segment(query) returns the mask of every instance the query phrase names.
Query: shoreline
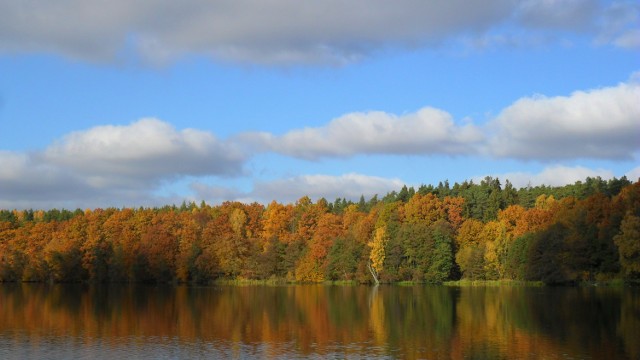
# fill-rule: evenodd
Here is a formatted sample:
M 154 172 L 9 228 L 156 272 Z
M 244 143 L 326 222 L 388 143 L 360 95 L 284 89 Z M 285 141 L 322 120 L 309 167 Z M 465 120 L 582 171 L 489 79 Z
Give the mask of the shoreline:
M 55 285 L 59 284 L 104 285 L 160 285 L 183 286 L 283 286 L 310 285 L 341 286 L 379 286 L 373 283 L 361 282 L 354 280 L 343 280 L 316 282 L 304 282 L 288 280 L 284 278 L 254 279 L 240 279 L 218 279 L 206 282 L 182 282 L 178 281 L 156 282 L 92 282 L 88 281 L 76 282 L 34 281 L 0 281 L 0 286 L 6 284 L 38 284 Z M 420 282 L 414 281 L 382 282 L 378 285 L 389 286 L 436 286 L 459 287 L 573 287 L 613 287 L 640 286 L 640 280 L 613 279 L 604 281 L 586 281 L 552 284 L 545 283 L 541 281 L 499 280 L 474 280 L 462 279 L 446 281 L 439 283 Z

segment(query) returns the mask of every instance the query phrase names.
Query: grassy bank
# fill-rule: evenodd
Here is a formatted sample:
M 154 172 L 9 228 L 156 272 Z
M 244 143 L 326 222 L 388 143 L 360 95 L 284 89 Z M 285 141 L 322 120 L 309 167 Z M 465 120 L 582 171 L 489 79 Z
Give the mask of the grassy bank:
M 447 281 L 442 284 L 448 286 L 544 286 L 545 284 L 540 281 L 529 281 L 507 280 L 475 280 L 461 279 L 463 280 L 451 281 Z
M 473 280 L 463 279 L 461 280 L 444 282 L 443 285 L 448 286 L 525 286 L 545 286 L 550 285 L 540 281 L 529 281 L 507 280 Z M 588 281 L 572 282 L 560 284 L 554 284 L 552 285 L 567 286 L 577 286 L 590 287 L 595 286 L 610 287 L 633 286 L 640 286 L 640 280 L 608 279 L 610 280 L 594 281 Z
M 205 282 L 181 282 L 176 280 L 161 282 L 109 282 L 99 283 L 87 281 L 62 282 L 56 281 L 4 281 L 0 280 L 0 284 L 13 283 L 37 283 L 56 284 L 60 283 L 97 284 L 154 284 L 177 285 L 227 285 L 244 286 L 259 285 L 272 286 L 295 285 L 321 285 L 354 286 L 358 285 L 373 286 L 373 282 L 365 283 L 354 280 L 343 280 L 316 282 L 302 282 L 286 278 L 271 277 L 267 279 L 227 278 L 221 278 Z M 470 287 L 475 286 L 479 287 L 492 286 L 525 286 L 530 287 L 553 286 L 584 287 L 621 287 L 625 286 L 640 287 L 640 279 L 634 280 L 626 280 L 618 278 L 614 279 L 571 282 L 555 284 L 546 284 L 541 281 L 497 280 L 471 280 L 467 279 L 447 281 L 440 283 L 434 283 L 410 281 L 388 282 L 380 283 L 385 285 L 406 286 L 439 285 L 458 287 Z
M 327 285 L 333 285 L 350 286 L 359 285 L 362 284 L 354 280 L 344 280 L 317 282 L 301 282 L 288 280 L 284 278 L 279 278 L 273 277 L 268 279 L 261 279 L 261 280 L 241 278 L 231 279 L 218 279 L 211 282 L 211 284 L 218 285 L 237 285 L 241 286 L 252 285 L 268 285 L 272 286 L 287 285 L 300 285 L 304 284 Z

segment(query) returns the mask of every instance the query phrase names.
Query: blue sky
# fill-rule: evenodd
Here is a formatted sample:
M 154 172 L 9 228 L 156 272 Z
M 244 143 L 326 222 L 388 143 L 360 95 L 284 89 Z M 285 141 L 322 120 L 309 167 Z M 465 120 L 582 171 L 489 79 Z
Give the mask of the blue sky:
M 404 184 L 415 186 L 495 176 L 519 186 L 542 184 L 561 185 L 591 176 L 639 178 L 640 174 L 640 8 L 636 1 L 558 0 L 493 0 L 482 2 L 397 0 L 300 2 L 291 0 L 183 1 L 32 1 L 0 1 L 0 208 L 82 208 L 160 205 L 203 200 L 213 204 L 228 200 L 293 202 L 303 196 L 356 199 L 399 189 Z

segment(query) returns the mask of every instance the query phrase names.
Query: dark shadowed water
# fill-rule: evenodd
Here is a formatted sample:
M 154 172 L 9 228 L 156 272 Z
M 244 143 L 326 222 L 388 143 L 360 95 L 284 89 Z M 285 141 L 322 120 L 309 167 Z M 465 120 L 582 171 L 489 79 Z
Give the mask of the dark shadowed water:
M 636 288 L 476 287 L 414 286 L 281 286 L 164 287 L 154 286 L 111 286 L 0 284 L 0 359 L 196 359 L 200 358 L 319 359 L 391 359 L 395 358 L 418 359 L 640 359 L 640 291 Z

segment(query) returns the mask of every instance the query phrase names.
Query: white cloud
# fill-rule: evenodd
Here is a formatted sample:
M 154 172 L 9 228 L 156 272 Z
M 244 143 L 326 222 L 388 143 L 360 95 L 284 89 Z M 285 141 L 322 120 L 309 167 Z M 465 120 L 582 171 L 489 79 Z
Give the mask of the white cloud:
M 457 124 L 446 111 L 428 107 L 423 108 L 413 113 L 398 115 L 377 111 L 349 113 L 331 121 L 325 126 L 292 130 L 280 136 L 267 132 L 245 133 L 239 135 L 234 139 L 255 151 L 273 152 L 292 157 L 310 160 L 329 158 L 347 158 L 359 155 L 474 155 L 479 153 L 500 158 L 546 161 L 565 159 L 633 159 L 640 149 L 638 138 L 640 129 L 640 83 L 634 73 L 629 81 L 616 86 L 584 91 L 577 91 L 567 96 L 548 97 L 541 95 L 521 98 L 502 110 L 492 121 L 480 127 L 468 121 L 464 124 Z
M 588 177 L 600 177 L 606 180 L 613 178 L 614 174 L 610 170 L 598 169 L 591 169 L 580 166 L 571 167 L 559 165 L 544 168 L 540 173 L 522 172 L 514 172 L 502 174 L 491 174 L 490 176 L 499 178 L 503 181 L 508 179 L 516 188 L 531 186 L 545 185 L 552 186 L 562 186 L 584 180 Z M 474 178 L 474 181 L 481 181 L 486 175 Z
M 244 165 L 252 153 L 240 148 L 249 145 L 261 150 L 304 159 L 346 158 L 361 155 L 475 155 L 478 149 L 485 149 L 485 155 L 522 160 L 551 161 L 582 158 L 616 160 L 637 158 L 640 148 L 638 137 L 640 129 L 640 76 L 635 72 L 628 82 L 611 87 L 575 92 L 569 96 L 549 97 L 540 96 L 520 99 L 505 109 L 489 124 L 479 128 L 472 123 L 456 124 L 448 112 L 427 107 L 413 113 L 398 115 L 381 112 L 351 113 L 340 117 L 321 127 L 293 130 L 280 136 L 268 133 L 245 133 L 229 140 L 219 140 L 210 132 L 193 129 L 178 129 L 158 119 L 143 119 L 126 126 L 101 126 L 68 134 L 41 151 L 27 152 L 0 151 L 0 208 L 91 207 L 157 205 L 176 200 L 178 195 L 158 196 L 158 188 L 169 188 L 178 181 L 192 178 L 242 176 Z M 254 181 L 254 188 L 250 191 L 208 185 L 197 180 L 189 188 L 196 198 L 268 202 L 273 199 L 291 202 L 305 195 L 330 199 L 341 197 L 356 199 L 363 193 L 366 197 L 398 189 L 404 184 L 399 180 L 356 174 L 338 176 L 320 175 L 300 175 L 269 181 Z M 537 184 L 561 185 L 596 176 L 611 178 L 612 172 L 600 169 L 596 170 L 579 167 L 553 166 L 538 174 L 524 172 L 501 175 L 520 185 Z M 626 175 L 632 180 L 638 179 L 640 169 L 635 168 Z M 464 166 L 464 161 L 451 166 Z
M 22 209 L 29 208 L 38 209 L 61 208 L 71 209 L 92 207 L 158 205 L 160 200 L 153 197 L 148 187 L 117 186 L 103 187 L 93 186 L 88 179 L 66 168 L 45 162 L 38 154 L 28 153 L 0 152 L 0 182 L 0 208 L 7 209 L 17 208 Z
M 0 199 L 7 201 L 16 201 L 27 198 L 37 199 L 45 196 L 51 198 L 55 198 L 62 199 L 71 192 L 78 194 L 84 193 L 87 189 L 82 183 L 71 174 L 58 167 L 46 163 L 39 160 L 31 154 L 4 151 L 0 151 L 0 195 Z
M 340 64 L 358 59 L 381 49 L 393 47 L 412 47 L 439 44 L 458 35 L 477 34 L 508 21 L 518 12 L 526 23 L 548 26 L 539 19 L 552 18 L 551 26 L 568 23 L 583 15 L 591 1 L 529 1 L 524 9 L 514 0 L 493 0 L 474 2 L 460 0 L 438 1 L 398 0 L 340 1 L 254 0 L 214 1 L 186 0 L 178 2 L 170 0 L 147 1 L 137 0 L 116 0 L 108 1 L 66 0 L 62 1 L 32 0 L 28 1 L 4 1 L 0 3 L 0 49 L 7 51 L 52 52 L 90 60 L 110 61 L 120 56 L 135 55 L 157 63 L 189 54 L 205 54 L 221 59 L 254 63 L 329 63 Z
M 450 114 L 434 108 L 424 108 L 416 112 L 399 116 L 383 112 L 351 113 L 335 119 L 324 127 L 293 130 L 281 136 L 276 136 L 269 133 L 249 133 L 239 135 L 240 140 L 262 150 L 272 151 L 297 158 L 314 159 L 329 157 L 348 157 L 361 154 L 417 154 L 421 155 L 438 154 L 452 155 L 469 153 L 481 141 L 483 136 L 480 130 L 472 124 L 460 126 L 454 123 Z
M 31 1 L 0 1 L 0 52 L 46 52 L 93 61 L 112 61 L 130 57 L 154 63 L 163 63 L 191 54 L 211 56 L 217 59 L 262 64 L 342 64 L 351 62 L 385 49 L 403 47 L 437 46 L 460 37 L 483 37 L 486 32 L 496 30 L 502 35 L 522 34 L 526 38 L 538 32 L 552 32 L 558 30 L 595 34 L 600 25 L 599 41 L 628 47 L 632 33 L 626 31 L 638 27 L 626 9 L 638 10 L 635 2 L 615 2 L 606 8 L 599 0 L 491 0 L 472 2 L 460 0 L 438 1 L 403 0 L 306 1 L 288 0 L 217 0 L 211 1 L 191 0 L 175 1 L 113 0 L 108 2 L 92 0 Z M 510 39 L 507 44 L 520 43 L 520 39 Z
M 140 120 L 126 126 L 99 126 L 88 130 L 71 133 L 47 148 L 42 155 L 47 162 L 71 169 L 75 172 L 98 178 L 125 177 L 145 181 L 177 175 L 237 175 L 241 173 L 244 156 L 234 145 L 218 141 L 212 133 L 191 129 L 177 130 L 167 123 L 156 119 L 149 118 Z
M 62 207 L 70 208 L 91 206 L 154 205 L 163 200 L 170 200 L 153 194 L 163 183 L 190 176 L 234 176 L 242 174 L 245 156 L 232 145 L 218 140 L 210 133 L 192 129 L 176 130 L 171 125 L 156 119 L 144 119 L 125 126 L 100 126 L 88 130 L 71 133 L 42 151 L 26 153 L 0 151 L 0 207 L 11 208 L 35 207 L 39 208 Z
M 640 148 L 638 140 L 640 125 L 640 107 L 637 102 L 640 97 L 640 85 L 632 81 L 617 86 L 588 91 L 577 91 L 568 96 L 549 97 L 539 96 L 521 99 L 502 111 L 490 126 L 495 132 L 490 141 L 490 152 L 499 157 L 542 160 L 586 158 L 619 159 L 631 159 Z

